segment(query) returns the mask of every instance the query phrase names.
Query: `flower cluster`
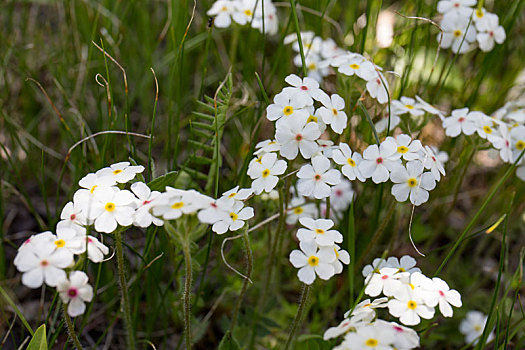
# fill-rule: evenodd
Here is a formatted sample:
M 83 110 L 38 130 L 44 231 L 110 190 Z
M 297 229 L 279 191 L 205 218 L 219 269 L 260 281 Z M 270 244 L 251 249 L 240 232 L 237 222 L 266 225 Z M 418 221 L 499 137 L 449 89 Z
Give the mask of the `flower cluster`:
M 506 163 L 515 163 L 525 148 L 525 120 L 523 110 L 521 114 L 514 111 L 510 105 L 508 105 L 499 110 L 491 117 L 480 111 L 471 111 L 467 108 L 453 110 L 450 115 L 443 120 L 443 125 L 446 135 L 452 137 L 456 137 L 461 134 L 468 135 L 472 135 L 476 134 L 482 139 L 488 141 L 491 145 L 493 149 L 497 150 L 502 161 Z M 525 164 L 522 157 L 518 165 L 522 164 L 517 171 L 517 176 L 525 181 Z
M 278 29 L 278 23 L 277 10 L 271 0 L 217 0 L 207 12 L 208 16 L 215 16 L 214 21 L 214 25 L 219 28 L 227 28 L 234 22 L 240 25 L 250 25 L 252 28 L 259 29 L 261 33 L 267 33 L 273 35 L 277 33 Z
M 338 47 L 336 43 L 331 38 L 324 40 L 316 35 L 312 32 L 301 32 L 301 39 L 305 57 L 305 62 L 309 76 L 319 82 L 325 77 L 336 70 L 340 73 L 346 76 L 355 76 L 366 81 L 366 89 L 371 97 L 375 98 L 381 104 L 388 102 L 389 95 L 388 90 L 388 82 L 381 72 L 382 68 L 378 66 L 360 54 L 344 50 Z M 284 38 L 284 44 L 292 44 L 292 49 L 299 53 L 300 51 L 298 39 L 296 34 L 291 34 Z M 299 67 L 302 66 L 302 59 L 300 53 L 294 57 L 294 64 Z
M 318 275 L 322 280 L 327 280 L 333 276 L 342 272 L 343 268 L 343 264 L 349 264 L 350 258 L 348 252 L 340 248 L 336 243 L 342 243 L 343 237 L 337 230 L 333 230 L 334 222 L 329 219 L 319 219 L 315 220 L 309 217 L 303 217 L 298 220 L 304 227 L 297 230 L 297 237 L 299 241 L 300 250 L 293 250 L 290 254 L 290 261 L 294 267 L 299 268 L 298 275 L 299 280 L 304 283 L 309 285 L 313 283 Z
M 419 324 L 422 318 L 431 319 L 434 315 L 436 305 L 444 317 L 451 317 L 453 313 L 451 305 L 458 307 L 462 306 L 460 294 L 456 290 L 451 290 L 445 281 L 435 277 L 431 279 L 423 275 L 416 266 L 416 260 L 409 256 L 404 256 L 400 259 L 391 256 L 387 259 L 375 259 L 371 265 L 366 265 L 362 272 L 365 277 L 365 288 L 364 293 L 372 297 L 384 296 L 373 300 L 367 299 L 358 304 L 344 315 L 345 319 L 337 326 L 329 328 L 324 335 L 325 340 L 345 335 L 342 343 L 334 348 L 338 350 L 353 349 L 411 349 L 419 347 L 419 337 L 415 330 L 404 326 L 413 326 Z M 388 322 L 378 317 L 375 309 L 387 308 L 391 316 L 398 317 L 403 326 L 393 322 Z
M 90 302 L 93 296 L 92 288 L 88 283 L 88 277 L 84 272 L 74 270 L 80 265 L 81 259 L 75 263 L 74 256 L 85 256 L 94 263 L 100 263 L 109 252 L 108 248 L 94 236 L 90 235 L 88 228 L 103 233 L 110 233 L 132 225 L 137 227 L 146 228 L 152 225 L 160 226 L 164 225 L 164 220 L 175 220 L 186 214 L 196 214 L 201 223 L 212 225 L 212 230 L 219 234 L 237 230 L 243 227 L 246 221 L 254 216 L 253 208 L 244 206 L 244 201 L 252 195 L 252 190 L 235 187 L 216 200 L 193 190 L 182 190 L 167 186 L 164 192 L 152 191 L 145 183 L 138 181 L 131 184 L 129 190 L 123 188 L 144 170 L 144 166 L 134 166 L 127 162 L 120 162 L 87 175 L 79 181 L 80 189 L 75 192 L 73 200 L 65 205 L 56 228 L 56 235 L 48 231 L 31 236 L 20 247 L 14 261 L 15 265 L 22 274 L 22 283 L 31 288 L 38 288 L 44 283 L 49 286 L 56 287 L 64 303 L 68 303 L 68 313 L 73 317 L 83 314 L 85 310 L 85 302 Z
M 476 43 L 482 51 L 487 52 L 492 50 L 496 43 L 501 44 L 506 40 L 506 34 L 504 28 L 499 23 L 499 17 L 495 14 L 489 12 L 482 8 L 473 9 L 477 2 L 476 0 L 440 0 L 437 5 L 438 12 L 444 15 L 440 25 L 444 32 L 439 34 L 437 38 L 443 48 L 451 48 L 453 52 L 462 54 L 474 48 Z

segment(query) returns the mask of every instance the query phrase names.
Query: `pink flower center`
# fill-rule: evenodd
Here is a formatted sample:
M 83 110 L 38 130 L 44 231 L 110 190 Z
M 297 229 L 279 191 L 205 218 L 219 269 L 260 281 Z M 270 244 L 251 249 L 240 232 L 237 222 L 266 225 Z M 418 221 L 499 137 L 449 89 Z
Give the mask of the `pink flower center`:
M 88 239 L 86 239 L 88 243 L 92 243 L 93 242 L 92 238 L 88 237 L 86 238 Z
M 433 156 L 432 155 L 432 159 L 435 163 L 436 162 L 436 158 Z
M 308 87 L 303 85 L 302 87 L 301 85 L 301 90 L 306 91 L 308 90 Z
M 343 194 L 342 190 L 336 190 L 335 194 L 337 195 L 335 196 L 341 197 Z
M 151 201 L 152 200 L 145 200 L 143 203 L 143 205 L 149 204 Z
M 443 297 L 445 295 L 443 291 L 439 290 L 439 295 Z
M 26 245 L 24 244 L 29 244 L 31 241 L 31 239 L 29 238 L 26 240 L 25 240 L 23 244 Z
M 210 206 L 214 208 L 217 208 L 217 205 L 215 203 L 211 203 Z
M 390 277 L 387 275 L 383 275 L 381 278 L 384 280 L 388 279 Z
M 76 219 L 76 214 L 71 214 L 70 216 L 70 220 L 73 221 Z
M 505 143 L 506 147 L 509 147 L 510 145 L 509 141 L 507 140 L 505 140 Z
M 304 138 L 303 137 L 301 134 L 297 134 L 295 138 L 297 142 L 298 141 L 300 141 Z
M 69 297 L 73 298 L 77 296 L 78 294 L 78 292 L 76 288 L 70 288 L 67 293 Z
M 393 326 L 394 330 L 396 330 L 398 332 L 404 332 L 404 331 L 401 327 L 397 326 Z
M 49 262 L 46 260 L 42 260 L 40 264 L 41 264 L 41 266 L 45 267 L 49 265 Z
M 383 162 L 383 158 L 379 157 L 376 159 L 376 163 L 378 164 L 382 164 Z
M 321 180 L 321 175 L 317 174 L 314 176 L 314 179 L 317 181 Z
M 493 37 L 494 36 L 494 32 L 492 31 L 490 31 L 489 34 L 490 37 Z
M 461 123 L 465 121 L 465 118 L 463 117 L 459 117 L 458 119 L 458 123 L 459 122 Z
M 459 8 L 460 6 L 460 4 L 459 3 L 455 3 L 454 6 L 454 7 Z

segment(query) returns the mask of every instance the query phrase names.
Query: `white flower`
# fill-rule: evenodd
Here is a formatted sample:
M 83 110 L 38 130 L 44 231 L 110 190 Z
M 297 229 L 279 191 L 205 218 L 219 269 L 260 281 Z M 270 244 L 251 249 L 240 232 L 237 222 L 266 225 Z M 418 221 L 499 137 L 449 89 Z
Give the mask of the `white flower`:
M 496 43 L 501 44 L 505 41 L 506 37 L 505 31 L 503 27 L 499 25 L 499 20 L 497 15 L 491 13 L 487 13 L 484 17 L 485 21 L 479 21 L 475 24 L 480 32 L 477 34 L 476 38 L 479 44 L 480 49 L 486 52 L 491 51 Z
M 419 324 L 422 318 L 427 319 L 431 319 L 435 313 L 434 309 L 425 304 L 418 290 L 412 290 L 409 286 L 406 293 L 397 293 L 392 300 L 388 302 L 389 313 L 396 317 L 398 317 L 403 324 L 411 326 Z
M 344 179 L 337 185 L 333 186 L 331 190 L 330 201 L 331 206 L 334 210 L 338 211 L 345 210 L 352 201 L 355 193 L 352 189 L 351 184 L 348 180 Z
M 461 333 L 465 335 L 465 342 L 469 344 L 471 343 L 476 344 L 483 333 L 487 320 L 487 316 L 482 313 L 478 311 L 468 311 L 466 317 L 461 323 L 459 329 Z M 495 337 L 492 331 L 486 341 L 490 341 Z
M 394 349 L 412 349 L 420 347 L 420 342 L 419 337 L 417 332 L 411 328 L 405 327 L 394 322 L 388 322 L 378 319 L 375 323 L 381 323 L 392 328 L 394 330 L 395 336 L 393 343 Z
M 276 152 L 280 150 L 280 146 L 278 142 L 274 140 L 265 140 L 256 144 L 256 150 L 253 154 L 257 156 L 261 155 L 261 156 L 266 153 L 272 152 Z
M 69 278 L 64 278 L 59 281 L 57 285 L 57 290 L 63 303 L 67 305 L 67 312 L 72 318 L 83 314 L 86 308 L 85 302 L 90 302 L 93 297 L 93 289 L 88 283 L 88 277 L 83 271 L 72 271 L 69 276 Z
M 317 152 L 318 146 L 315 141 L 320 137 L 321 133 L 317 124 L 315 123 L 307 123 L 307 117 L 297 116 L 295 117 L 291 117 L 277 127 L 276 134 L 276 138 L 280 145 L 280 154 L 287 159 L 296 159 L 299 150 L 304 159 L 309 159 Z
M 339 143 L 339 149 L 334 150 L 333 155 L 333 159 L 338 165 L 343 165 L 342 169 L 342 173 L 350 180 L 355 180 L 356 178 L 364 183 L 365 179 L 359 170 L 359 165 L 362 160 L 362 156 L 357 152 L 353 152 L 347 143 Z
M 302 116 L 308 118 L 309 114 L 306 108 L 308 100 L 302 95 L 292 97 L 291 94 L 283 91 L 274 97 L 274 104 L 269 105 L 266 110 L 267 114 L 267 120 L 274 121 L 282 119 L 285 120 L 290 117 L 294 115 Z
M 327 280 L 333 276 L 335 272 L 332 264 L 335 259 L 335 254 L 333 249 L 327 248 L 318 249 L 317 244 L 313 241 L 301 241 L 299 244 L 301 250 L 293 250 L 290 254 L 290 261 L 294 267 L 299 268 L 298 275 L 299 280 L 304 283 L 309 285 L 313 283 L 316 277 L 316 273 L 321 279 Z
M 365 178 L 372 178 L 372 181 L 377 184 L 387 181 L 392 170 L 401 163 L 400 157 L 397 151 L 397 146 L 395 142 L 391 140 L 386 140 L 381 143 L 379 147 L 376 144 L 368 146 L 363 153 L 363 159 L 359 165 L 359 170 Z
M 383 267 L 376 273 L 371 274 L 366 277 L 365 282 L 366 287 L 364 293 L 368 295 L 373 297 L 378 296 L 382 291 L 385 296 L 394 296 L 403 285 L 400 279 L 409 277 L 409 273 L 405 272 L 399 272 L 399 269 L 395 268 L 387 267 Z
M 362 324 L 362 321 L 360 320 L 357 321 L 353 319 L 344 319 L 339 325 L 335 327 L 331 327 L 326 330 L 323 336 L 323 339 L 326 340 L 336 338 L 348 332 L 353 328 L 356 328 Z
M 345 250 L 340 248 L 338 245 L 334 245 L 333 247 L 334 253 L 335 251 L 336 258 L 332 264 L 334 266 L 334 270 L 335 274 L 340 274 L 343 270 L 343 264 L 348 265 L 350 262 L 350 257 L 349 253 Z
M 253 19 L 255 15 L 253 11 L 254 11 L 256 4 L 257 0 L 243 0 L 239 1 L 235 1 L 235 11 L 232 16 L 233 20 L 240 25 L 244 25 L 249 23 Z
M 249 207 L 244 207 L 244 203 L 237 201 L 232 205 L 230 213 L 221 220 L 214 223 L 211 229 L 218 234 L 222 234 L 228 231 L 235 231 L 243 227 L 246 221 L 254 216 L 254 212 L 253 208 Z
M 88 190 L 91 194 L 97 186 L 106 187 L 112 186 L 116 184 L 116 178 L 112 175 L 99 176 L 94 173 L 89 173 L 80 180 L 79 181 L 79 186 L 83 188 Z
M 472 11 L 471 7 L 476 5 L 477 0 L 442 0 L 438 2 L 437 7 L 438 12 L 445 14 L 452 12 L 468 19 L 471 15 Z
M 430 170 L 436 181 L 440 181 L 441 175 L 446 175 L 445 170 L 443 165 L 432 149 L 428 146 L 425 146 L 422 150 L 422 154 L 421 159 L 425 168 Z
M 79 234 L 76 230 L 69 228 L 64 227 L 60 229 L 57 228 L 56 236 L 54 236 L 53 242 L 57 249 L 65 249 L 75 255 L 82 254 L 85 250 L 85 246 L 84 242 L 85 238 L 85 235 Z
M 398 115 L 409 113 L 413 116 L 421 116 L 425 113 L 422 107 L 412 98 L 402 96 L 400 100 L 392 100 L 392 108 L 395 114 Z
M 445 129 L 445 133 L 447 136 L 454 137 L 458 136 L 460 133 L 464 133 L 466 135 L 472 135 L 476 130 L 476 125 L 474 121 L 468 114 L 469 110 L 468 108 L 464 108 L 460 109 L 457 109 L 452 112 L 451 116 L 444 119 L 443 122 L 443 126 Z
M 317 209 L 315 203 L 306 203 L 305 198 L 303 197 L 294 197 L 291 201 L 290 206 L 287 211 L 286 224 L 291 225 L 296 224 L 299 219 L 303 217 L 312 217 L 317 213 Z
M 105 255 L 109 254 L 109 248 L 102 243 L 95 237 L 91 236 L 87 236 L 85 239 L 87 243 L 87 253 L 88 257 L 91 261 L 95 263 L 99 263 L 103 261 Z
M 299 180 L 297 184 L 298 193 L 304 196 L 313 196 L 317 199 L 325 198 L 331 195 L 330 185 L 337 185 L 341 180 L 339 171 L 335 169 L 331 169 L 329 159 L 322 155 L 313 157 L 311 160 L 312 165 L 308 164 L 302 166 L 297 174 Z
M 386 118 L 383 118 L 377 122 L 374 126 L 377 132 L 380 133 L 384 132 L 387 129 L 388 125 L 388 116 L 384 117 Z M 390 117 L 390 126 L 389 131 L 393 130 L 396 126 L 398 126 L 401 120 L 400 117 L 392 113 Z
M 96 231 L 100 232 L 111 233 L 117 228 L 117 224 L 124 226 L 130 226 L 133 222 L 133 216 L 134 210 L 132 206 L 136 198 L 130 191 L 124 190 L 119 190 L 114 187 L 96 187 L 93 193 L 93 199 L 90 208 L 87 212 L 89 219 L 94 220 L 94 226 Z
M 66 276 L 64 269 L 73 263 L 73 255 L 69 250 L 63 249 L 56 249 L 55 245 L 49 240 L 44 244 L 39 244 L 38 247 L 31 247 L 29 251 L 24 251 L 22 259 L 15 259 L 15 264 L 18 270 L 23 273 L 22 278 L 22 283 L 29 288 L 39 288 L 44 282 L 51 287 L 55 287 L 59 281 Z
M 462 16 L 455 13 L 445 15 L 441 23 L 441 28 L 443 29 L 443 33 L 439 33 L 437 39 L 439 43 L 440 39 L 442 48 L 452 48 L 453 53 L 464 53 L 468 51 L 470 44 L 476 40 L 476 32 L 474 24 L 469 24 L 469 17 Z
M 382 258 L 375 258 L 372 263 L 372 264 L 367 265 L 362 269 L 362 273 L 363 277 L 366 277 L 373 273 L 379 273 L 379 270 L 384 267 L 392 267 L 387 265 L 387 260 Z
M 239 189 L 239 186 L 236 186 L 230 190 L 223 193 L 222 196 L 237 201 L 243 201 L 247 199 L 253 194 L 253 190 L 251 188 L 247 188 Z
M 396 268 L 401 272 L 407 272 L 411 274 L 415 273 L 416 272 L 421 272 L 421 270 L 420 269 L 416 267 L 416 260 L 412 257 L 408 255 L 404 255 L 406 256 L 402 256 L 399 260 L 397 257 L 390 257 L 386 260 L 385 267 L 389 267 Z
M 136 175 L 136 174 L 140 173 L 144 171 L 144 167 L 140 165 L 136 166 L 131 166 L 129 162 L 118 162 L 120 163 L 113 164 L 108 167 L 99 170 L 95 173 L 99 178 L 107 176 L 114 179 L 117 183 L 126 183 L 133 179 Z
M 332 130 L 340 135 L 346 127 L 348 118 L 345 112 L 344 113 L 345 102 L 343 98 L 337 94 L 333 94 L 329 99 L 328 96 L 321 96 L 320 102 L 324 105 L 317 110 L 322 119 L 324 123 L 331 126 Z
M 410 280 L 413 285 L 422 289 L 421 295 L 426 305 L 433 307 L 437 306 L 439 303 L 439 309 L 443 316 L 448 317 L 453 317 L 453 311 L 451 305 L 458 307 L 462 307 L 461 296 L 456 290 L 451 290 L 446 282 L 436 277 L 431 279 L 418 272 L 412 274 Z
M 60 215 L 61 221 L 57 223 L 57 231 L 66 228 L 72 229 L 81 235 L 85 235 L 86 231 L 84 225 L 87 225 L 87 219 L 85 215 L 82 211 L 79 205 L 76 205 L 72 202 L 68 202 L 64 207 Z
M 183 190 L 172 188 L 168 186 L 166 188 L 166 192 L 162 193 L 153 203 L 153 207 L 152 211 L 153 215 L 162 217 L 166 220 L 173 220 L 178 218 L 185 214 L 192 214 L 200 210 L 208 207 L 209 203 L 214 200 L 209 197 L 204 195 L 194 190 Z
M 356 75 L 362 79 L 368 81 L 376 76 L 375 68 L 373 64 L 362 56 L 357 54 L 352 54 L 350 55 L 345 55 L 338 59 L 334 60 L 334 65 L 338 67 L 338 71 L 343 74 L 349 76 Z
M 319 100 L 320 95 L 326 95 L 326 93 L 319 88 L 319 84 L 316 80 L 306 77 L 303 79 L 294 74 L 286 76 L 285 81 L 292 86 L 290 87 L 285 87 L 282 91 L 289 94 L 293 98 L 297 97 L 301 100 L 305 100 L 307 105 L 313 105 L 314 100 Z
M 164 221 L 152 215 L 150 211 L 153 207 L 155 199 L 156 199 L 162 194 L 157 191 L 152 191 L 145 183 L 141 182 L 137 182 L 131 185 L 131 191 L 135 194 L 137 198 L 135 202 L 137 208 L 133 215 L 133 225 L 145 228 L 153 224 L 157 226 L 162 226 Z
M 521 125 L 513 128 L 510 132 L 510 137 L 512 153 L 511 162 L 515 162 L 518 158 L 525 148 L 525 126 Z M 523 162 L 523 157 L 522 160 L 520 163 Z
M 279 180 L 278 175 L 283 175 L 287 167 L 286 161 L 282 160 L 277 160 L 277 155 L 274 153 L 268 153 L 263 155 L 260 162 L 254 162 L 250 164 L 247 173 L 253 181 L 252 184 L 252 189 L 256 195 L 260 194 L 264 191 L 269 192 L 276 186 Z
M 382 297 L 371 301 L 371 299 L 366 299 L 362 301 L 355 306 L 353 310 L 348 310 L 344 315 L 345 318 L 351 317 L 356 318 L 355 316 L 366 321 L 371 322 L 374 318 L 376 314 L 374 309 L 379 308 L 383 308 L 387 306 L 388 298 L 386 297 Z
M 394 184 L 391 191 L 397 201 L 402 202 L 406 201 L 409 196 L 412 204 L 418 206 L 427 201 L 429 197 L 428 191 L 434 189 L 436 185 L 434 177 L 430 172 L 423 173 L 424 167 L 422 162 L 417 160 L 415 161 L 411 161 L 406 164 L 406 168 L 403 166 L 399 166 L 393 170 L 390 176 L 391 180 Z
M 379 323 L 375 322 L 374 323 L 357 328 L 356 331 L 346 334 L 345 339 L 342 345 L 348 347 L 348 349 L 357 350 L 389 350 L 393 349 L 392 345 L 395 340 L 395 334 L 392 328 Z
M 333 156 L 333 151 L 338 148 L 337 147 L 336 145 L 335 147 L 333 141 L 329 140 L 317 139 L 317 143 L 319 147 L 319 152 L 315 155 L 320 155 L 321 154 L 328 158 L 332 158 Z
M 342 243 L 343 237 L 338 231 L 334 230 L 329 230 L 334 226 L 334 222 L 329 219 L 319 219 L 315 220 L 308 217 L 304 217 L 299 219 L 300 224 L 307 228 L 300 228 L 297 233 L 297 238 L 301 241 L 315 241 L 316 244 L 320 246 L 325 246 L 332 247 L 336 243 Z
M 476 126 L 476 131 L 480 137 L 488 140 L 489 142 L 493 143 L 498 140 L 499 135 L 497 131 L 497 127 L 498 125 L 495 119 L 491 118 L 483 113 L 478 111 L 470 111 L 469 115 L 472 121 L 473 120 Z
M 389 89 L 387 80 L 381 72 L 376 71 L 376 76 L 368 81 L 366 85 L 366 88 L 369 93 L 371 97 L 376 98 L 379 103 L 382 104 L 387 103 L 389 95 L 388 90 Z
M 209 16 L 216 16 L 214 20 L 214 25 L 218 28 L 225 28 L 231 26 L 231 17 L 235 10 L 235 2 L 228 0 L 217 0 L 207 12 L 206 14 Z
M 395 142 L 397 146 L 397 152 L 404 160 L 409 161 L 415 160 L 420 158 L 419 152 L 422 148 L 422 143 L 418 140 L 414 140 L 408 135 L 404 134 L 400 134 L 394 138 L 390 136 L 386 138 Z
M 442 121 L 444 118 L 444 114 L 438 109 L 424 100 L 420 97 L 416 95 L 415 97 L 418 103 L 419 103 L 419 107 L 429 114 L 435 115 L 439 117 Z
M 208 224 L 214 224 L 219 221 L 224 220 L 228 220 L 229 214 L 233 209 L 233 205 L 236 201 L 232 198 L 228 198 L 228 196 L 224 196 L 216 200 L 212 200 L 207 203 L 202 210 L 198 211 L 198 218 L 200 222 Z M 242 203 L 241 200 L 237 202 Z

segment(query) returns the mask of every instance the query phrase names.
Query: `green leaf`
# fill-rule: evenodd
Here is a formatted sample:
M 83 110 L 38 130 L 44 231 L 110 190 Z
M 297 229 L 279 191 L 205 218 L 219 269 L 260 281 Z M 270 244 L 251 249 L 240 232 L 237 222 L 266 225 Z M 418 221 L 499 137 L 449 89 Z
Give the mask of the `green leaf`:
M 26 350 L 46 350 L 48 349 L 46 336 L 46 329 L 45 324 L 42 324 L 36 331 L 33 336 Z
M 172 171 L 151 181 L 148 183 L 148 187 L 153 191 L 165 191 L 165 187 L 168 186 L 175 186 L 176 180 L 177 180 L 178 172 L 176 171 Z
M 230 332 L 231 331 L 227 331 L 220 343 L 218 349 L 221 350 L 240 350 L 241 348 L 237 341 L 235 339 Z

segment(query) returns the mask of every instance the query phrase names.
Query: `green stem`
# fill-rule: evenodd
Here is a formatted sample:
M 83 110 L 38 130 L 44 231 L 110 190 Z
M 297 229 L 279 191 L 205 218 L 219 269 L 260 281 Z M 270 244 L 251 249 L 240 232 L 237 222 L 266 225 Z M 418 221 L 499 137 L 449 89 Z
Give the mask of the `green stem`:
M 63 303 L 63 310 L 64 318 L 66 322 L 68 330 L 68 333 L 71 340 L 74 344 L 76 349 L 78 350 L 82 350 L 83 349 L 81 344 L 77 336 L 76 335 L 72 321 L 68 313 L 67 312 L 67 305 Z
M 248 286 L 251 281 L 251 276 L 253 268 L 253 258 L 248 232 L 248 224 L 243 231 L 242 237 L 244 245 L 244 249 L 246 253 L 247 272 L 243 282 L 242 288 L 235 307 L 232 317 L 230 328 L 230 331 L 233 335 L 233 330 L 234 330 L 240 308 L 247 290 Z
M 183 245 L 183 250 L 186 272 L 184 286 L 184 293 L 183 297 L 184 307 L 184 327 L 186 347 L 188 350 L 192 348 L 191 329 L 191 294 L 192 272 L 191 258 L 190 251 L 190 247 L 188 238 L 186 233 L 186 239 Z
M 305 284 L 303 289 L 299 306 L 297 313 L 292 324 L 291 330 L 285 346 L 283 350 L 287 350 L 293 342 L 295 335 L 295 333 L 297 329 L 301 322 L 303 312 L 307 303 L 308 295 L 309 297 L 310 286 Z
M 307 77 L 307 72 L 305 58 L 303 44 L 300 32 L 300 28 L 298 19 L 296 11 L 296 5 L 295 0 L 290 0 L 292 15 L 292 16 L 294 20 L 297 38 L 300 51 L 302 66 L 303 77 Z
M 121 233 L 117 230 L 114 235 L 115 237 L 115 246 L 119 279 L 120 288 L 121 296 L 121 307 L 124 314 L 124 320 L 126 331 L 127 347 L 131 350 L 135 350 L 135 340 L 130 308 L 128 292 L 125 275 L 122 239 Z

